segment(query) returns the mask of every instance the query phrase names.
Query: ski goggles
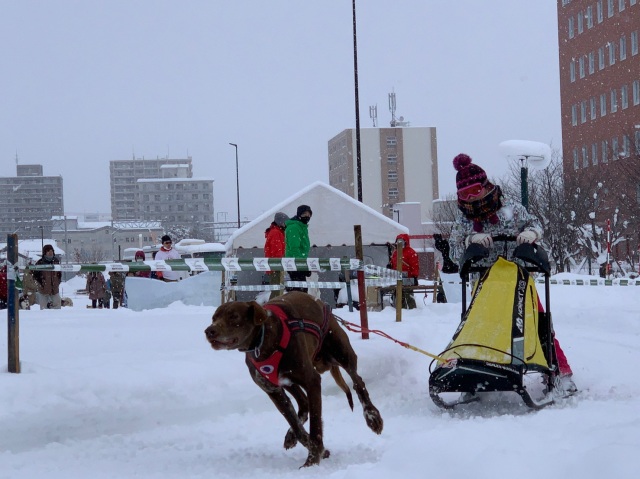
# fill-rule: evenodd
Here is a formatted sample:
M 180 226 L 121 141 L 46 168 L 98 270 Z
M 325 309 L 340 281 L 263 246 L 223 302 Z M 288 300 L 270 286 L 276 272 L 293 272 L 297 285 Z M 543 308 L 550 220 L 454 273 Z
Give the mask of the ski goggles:
M 481 194 L 486 184 L 476 183 L 466 187 L 462 189 L 457 192 L 458 197 L 463 200 L 468 200 L 472 198 L 476 197 Z

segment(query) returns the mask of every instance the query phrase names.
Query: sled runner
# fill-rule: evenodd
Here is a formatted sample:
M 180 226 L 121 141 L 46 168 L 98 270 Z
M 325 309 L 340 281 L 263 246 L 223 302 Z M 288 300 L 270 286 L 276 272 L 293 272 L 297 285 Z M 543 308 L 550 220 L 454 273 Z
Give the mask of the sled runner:
M 460 274 L 462 281 L 462 315 L 460 324 L 447 348 L 439 356 L 446 361 L 434 360 L 430 366 L 429 393 L 435 404 L 443 408 L 449 408 L 478 399 L 479 394 L 486 392 L 514 392 L 520 395 L 527 406 L 539 409 L 552 403 L 558 392 L 556 388 L 557 365 L 553 340 L 550 308 L 549 281 L 550 270 L 547 254 L 539 245 L 523 244 L 515 248 L 512 256 L 526 263 L 524 267 L 500 255 L 490 267 L 476 264 L 489 256 L 489 250 L 478 244 L 470 244 L 463 257 Z M 533 271 L 543 273 L 545 280 L 545 312 L 539 311 L 539 299 L 532 275 Z M 480 277 L 472 293 L 468 309 L 466 286 L 472 273 L 479 273 Z M 508 242 L 515 242 L 515 237 L 494 237 L 494 247 L 499 248 L 502 240 L 506 252 Z

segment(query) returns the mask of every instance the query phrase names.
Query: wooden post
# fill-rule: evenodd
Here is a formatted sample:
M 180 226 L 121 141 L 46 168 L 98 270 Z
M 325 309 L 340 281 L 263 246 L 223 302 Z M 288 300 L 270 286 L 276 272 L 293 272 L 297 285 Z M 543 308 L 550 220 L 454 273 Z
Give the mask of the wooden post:
M 362 339 L 369 339 L 368 324 L 368 319 L 366 297 L 365 275 L 363 269 L 357 271 L 359 302 L 359 307 L 362 332 Z M 355 245 L 355 252 L 356 258 L 360 260 L 363 265 L 364 258 L 363 251 L 362 238 L 361 225 L 354 225 Z
M 16 271 L 13 266 L 18 264 L 18 238 L 16 234 L 10 234 L 7 238 L 7 309 L 8 331 L 8 372 L 15 373 L 20 373 L 19 342 L 19 305 L 15 287 Z
M 396 246 L 396 269 L 399 274 L 399 278 L 396 284 L 396 322 L 401 322 L 402 318 L 402 307 L 403 277 L 402 273 L 403 257 L 403 252 L 404 240 L 398 239 Z

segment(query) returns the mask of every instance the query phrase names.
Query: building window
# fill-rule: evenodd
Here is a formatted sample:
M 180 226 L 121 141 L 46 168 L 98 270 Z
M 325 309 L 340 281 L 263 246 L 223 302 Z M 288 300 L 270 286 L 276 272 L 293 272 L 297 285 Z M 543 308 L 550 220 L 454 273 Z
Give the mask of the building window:
M 573 156 L 574 170 L 580 169 L 579 168 L 579 163 L 578 150 L 579 149 L 575 148 L 573 150 Z
M 581 102 L 580 109 L 581 123 L 585 123 L 587 119 L 587 101 L 585 100 Z
M 614 0 L 607 0 L 607 15 L 609 18 L 613 16 L 614 14 Z
M 586 15 L 587 27 L 589 29 L 593 27 L 593 15 L 592 6 L 588 6 L 586 11 Z
M 616 44 L 611 42 L 608 43 L 609 61 L 609 66 L 614 65 L 616 60 L 615 55 L 615 50 Z
M 585 168 L 589 166 L 588 150 L 587 146 L 582 146 L 582 159 L 583 167 Z
M 588 70 L 589 74 L 593 74 L 595 71 L 595 63 L 594 59 L 595 57 L 594 52 L 590 52 L 588 56 Z
M 591 155 L 592 163 L 595 167 L 596 164 L 597 166 L 598 160 L 597 143 L 593 143 L 592 146 L 592 150 Z
M 628 86 L 624 84 L 621 88 L 621 107 L 623 110 L 627 108 L 628 108 Z
M 580 78 L 584 78 L 585 76 L 585 67 L 584 56 L 581 56 L 579 60 L 579 74 Z
M 618 107 L 617 100 L 617 91 L 618 90 L 615 89 L 611 90 L 611 99 L 610 112 L 613 113 L 617 112 Z
M 600 116 L 602 117 L 606 116 L 607 110 L 607 97 L 606 93 L 604 93 L 600 95 Z
M 575 82 L 576 78 L 576 74 L 575 63 L 572 59 L 570 62 L 570 80 L 571 82 Z
M 599 70 L 603 70 L 605 67 L 605 47 L 603 46 L 598 49 L 599 66 Z
M 396 146 L 397 144 L 397 138 L 395 137 L 387 137 L 386 141 L 386 145 L 389 146 Z
M 640 104 L 640 80 L 635 80 L 632 85 L 633 105 L 635 106 L 639 104 Z
M 595 120 L 597 116 L 596 98 L 594 97 L 593 96 L 590 100 L 590 118 L 591 120 Z
M 625 10 L 625 8 L 626 0 L 619 0 L 619 11 L 621 12 Z
M 602 23 L 603 19 L 603 0 L 598 0 L 596 5 L 597 9 L 597 19 L 598 23 Z
M 387 179 L 391 182 L 396 182 L 398 179 L 398 175 L 397 171 L 388 171 Z
M 399 194 L 399 192 L 398 188 L 394 187 L 390 188 L 388 194 L 389 198 L 398 198 Z
M 617 161 L 620 152 L 619 151 L 619 147 L 618 138 L 614 137 L 611 144 L 612 146 L 612 158 Z
M 631 32 L 631 52 L 632 56 L 634 56 L 638 54 L 638 30 Z
M 635 131 L 635 152 L 636 156 L 639 155 L 640 155 L 640 129 L 639 129 Z
M 629 157 L 631 153 L 631 139 L 629 135 L 625 134 L 624 136 L 623 134 L 623 153 L 625 157 Z
M 584 33 L 583 32 L 583 20 L 584 16 L 583 12 L 579 12 L 577 18 L 577 22 L 578 34 Z
M 606 140 L 602 141 L 602 149 L 601 153 L 602 163 L 607 163 L 608 159 L 609 149 L 608 142 L 609 141 Z
M 398 164 L 397 163 L 397 156 L 395 155 L 388 155 L 387 158 L 387 163 L 389 166 Z
M 619 52 L 620 60 L 625 60 L 626 58 L 626 38 L 627 37 L 623 36 L 620 39 L 620 48 Z
M 575 105 L 572 105 L 571 114 L 572 112 L 572 126 L 576 126 L 578 122 L 577 119 L 577 104 L 573 104 Z
M 572 17 L 570 17 L 568 23 L 568 30 L 569 38 L 574 38 L 575 35 L 574 30 L 574 18 Z

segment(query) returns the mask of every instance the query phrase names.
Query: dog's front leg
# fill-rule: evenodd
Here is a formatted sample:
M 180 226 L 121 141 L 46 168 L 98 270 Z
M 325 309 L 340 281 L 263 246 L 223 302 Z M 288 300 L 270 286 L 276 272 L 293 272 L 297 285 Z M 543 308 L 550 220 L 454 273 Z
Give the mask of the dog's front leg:
M 310 446 L 307 448 L 309 452 L 307 460 L 303 466 L 306 467 L 313 465 L 318 464 L 322 458 L 328 457 L 328 451 L 325 451 L 323 443 L 322 403 L 321 390 L 321 375 L 314 371 L 308 379 L 309 383 L 306 388 L 309 408 L 309 415 L 310 425 L 309 436 Z
M 305 430 L 302 423 L 298 417 L 291 401 L 282 388 L 278 388 L 266 392 L 278 410 L 284 417 L 290 426 L 291 430 L 299 442 L 308 449 L 310 448 L 310 440 L 309 435 Z

